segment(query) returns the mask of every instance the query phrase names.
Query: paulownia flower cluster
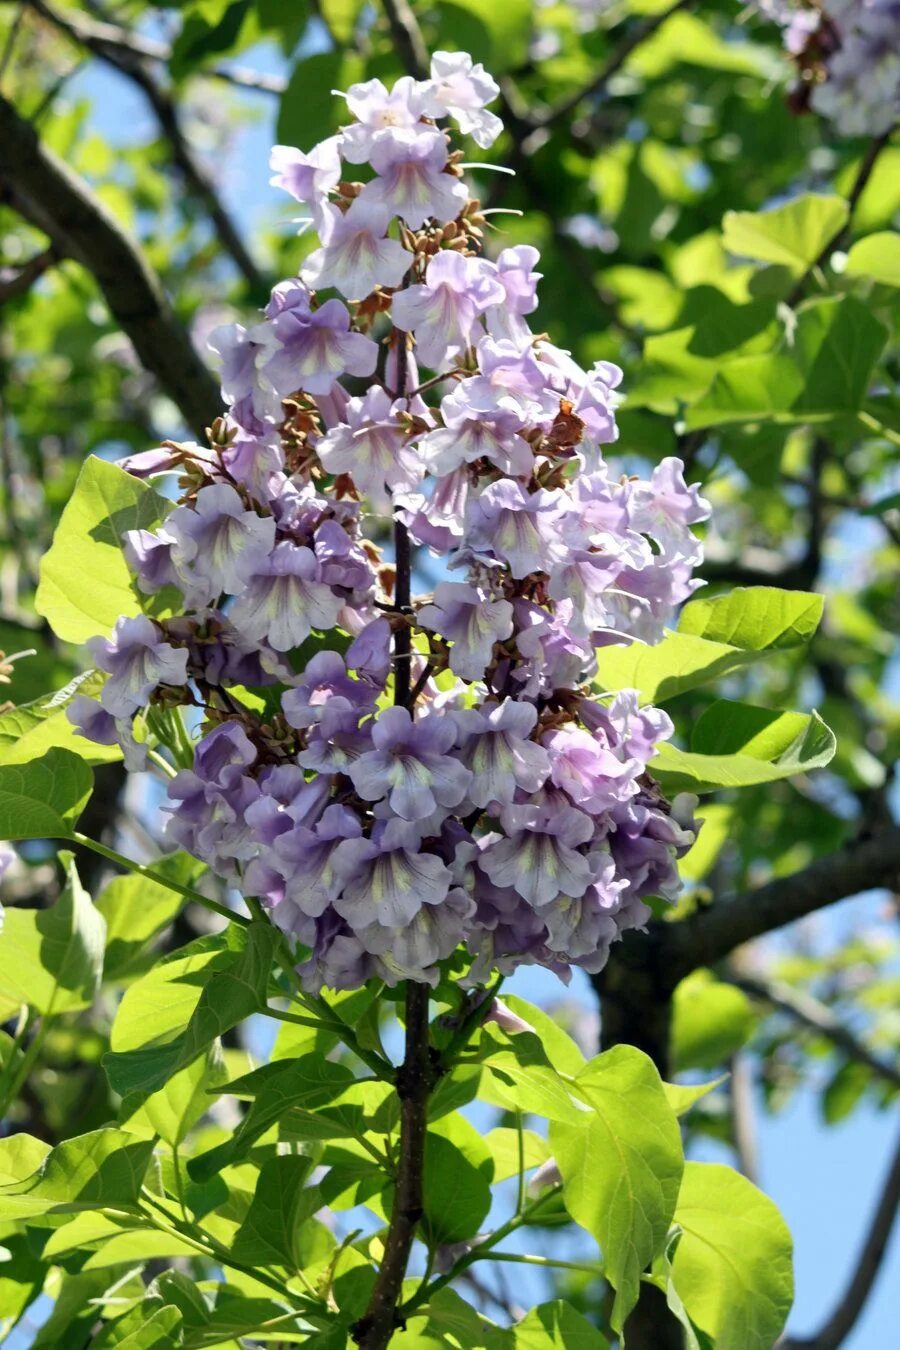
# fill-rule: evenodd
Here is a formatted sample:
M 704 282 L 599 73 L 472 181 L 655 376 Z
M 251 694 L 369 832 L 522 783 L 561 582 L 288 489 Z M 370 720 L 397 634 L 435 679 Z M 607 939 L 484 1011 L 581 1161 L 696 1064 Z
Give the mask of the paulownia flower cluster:
M 435 983 L 440 963 L 462 948 L 471 982 L 526 962 L 598 972 L 621 932 L 646 923 L 648 895 L 674 900 L 679 886 L 675 860 L 694 839 L 689 804 L 669 805 L 647 770 L 657 744 L 673 732 L 669 717 L 628 692 L 592 693 L 599 653 L 611 644 L 657 641 L 672 610 L 692 592 L 702 549 L 690 527 L 709 514 L 676 458 L 663 459 L 648 480 L 613 473 L 603 450 L 616 439 L 617 366 L 601 361 L 587 371 L 533 327 L 539 278 L 537 249 L 521 244 L 483 257 L 484 214 L 465 183 L 466 164 L 446 124 L 487 148 L 500 133 L 494 80 L 465 54 L 436 53 L 428 80 L 370 81 L 347 90 L 348 125 L 307 153 L 281 145 L 272 152 L 273 181 L 305 206 L 319 241 L 295 277 L 277 284 L 260 322 L 214 333 L 228 414 L 213 427 L 209 445 L 171 444 L 126 462 L 133 474 L 179 473 L 183 494 L 159 530 L 131 532 L 127 552 L 152 617 L 123 618 L 92 650 L 107 679 L 98 702 L 78 697 L 69 714 L 88 738 L 123 745 L 129 765 L 140 767 L 149 735 L 164 736 L 181 704 L 199 708 L 199 740 L 168 788 L 168 836 L 245 896 L 258 898 L 278 926 L 303 948 L 300 970 L 307 989 L 356 987 L 370 977 Z M 438 579 L 431 595 L 409 595 L 416 549 Z

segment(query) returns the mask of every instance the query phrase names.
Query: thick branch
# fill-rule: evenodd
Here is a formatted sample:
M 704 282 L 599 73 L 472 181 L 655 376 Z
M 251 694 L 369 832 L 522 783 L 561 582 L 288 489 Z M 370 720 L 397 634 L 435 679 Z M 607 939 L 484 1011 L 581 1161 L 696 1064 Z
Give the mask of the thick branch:
M 660 975 L 672 989 L 691 971 L 717 963 L 743 943 L 781 927 L 833 903 L 871 889 L 900 886 L 900 825 L 890 825 L 831 854 L 788 876 L 778 878 L 731 901 L 716 903 L 675 924 L 651 924 L 651 939 L 660 949 Z M 638 935 L 635 946 L 648 940 Z
M 743 974 L 727 976 L 729 981 L 754 998 L 770 1004 L 773 1008 L 790 1016 L 793 1020 L 830 1041 L 851 1059 L 866 1066 L 875 1074 L 896 1088 L 900 1088 L 900 1069 L 881 1059 L 843 1024 L 827 1005 L 808 994 L 778 981 L 770 981 Z
M 779 1342 L 779 1350 L 838 1350 L 857 1322 L 877 1277 L 900 1204 L 900 1142 L 898 1144 L 893 1160 L 854 1271 L 843 1297 L 832 1315 L 819 1332 L 809 1338 L 786 1338 Z
M 85 266 L 100 286 L 111 312 L 131 340 L 140 360 L 200 436 L 222 409 L 215 380 L 194 349 L 187 333 L 175 316 L 158 280 L 136 244 L 83 180 L 41 143 L 34 129 L 5 98 L 0 97 L 0 195 L 24 217 L 49 236 L 57 250 Z
M 409 981 L 406 988 L 406 1048 L 404 1061 L 398 1073 L 397 1089 L 401 1104 L 399 1163 L 389 1226 L 378 1276 L 365 1314 L 352 1328 L 352 1335 L 362 1350 L 385 1350 L 396 1327 L 396 1315 L 417 1226 L 422 1214 L 422 1187 L 427 1127 L 427 1105 L 432 1073 L 429 1039 L 429 986 Z
M 429 72 L 429 62 L 427 49 L 415 16 L 407 0 L 383 0 L 383 7 L 397 52 L 407 73 L 418 79 L 427 79 Z
M 161 131 L 169 145 L 173 162 L 183 179 L 188 192 L 200 203 L 207 214 L 223 249 L 231 258 L 250 287 L 261 296 L 267 291 L 265 280 L 248 251 L 237 227 L 220 199 L 210 176 L 195 155 L 182 129 L 180 112 L 172 96 L 155 77 L 146 58 L 117 41 L 111 42 L 96 31 L 104 25 L 83 25 L 56 11 L 43 0 L 31 0 L 32 8 L 47 21 L 137 85 L 142 91 L 156 116 Z

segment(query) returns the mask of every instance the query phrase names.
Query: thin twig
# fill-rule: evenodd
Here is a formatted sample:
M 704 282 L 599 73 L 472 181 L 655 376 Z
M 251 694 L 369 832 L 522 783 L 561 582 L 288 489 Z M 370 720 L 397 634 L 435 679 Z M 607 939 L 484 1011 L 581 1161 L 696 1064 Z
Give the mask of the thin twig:
M 828 1320 L 818 1333 L 808 1338 L 787 1337 L 779 1342 L 779 1350 L 838 1350 L 856 1324 L 878 1275 L 900 1204 L 900 1143 L 898 1143 L 885 1183 L 850 1281 L 840 1302 Z
M 28 291 L 60 258 L 57 248 L 51 246 L 33 257 L 16 269 L 0 268 L 0 305 Z
M 809 994 L 776 980 L 766 980 L 741 973 L 724 976 L 728 981 L 755 999 L 765 1002 L 803 1026 L 828 1040 L 846 1054 L 848 1058 L 866 1066 L 876 1075 L 896 1088 L 900 1088 L 900 1069 L 881 1059 L 840 1020 L 827 1005 Z
M 174 314 L 158 280 L 139 247 L 83 179 L 41 142 L 33 126 L 0 94 L 0 142 L 3 146 L 3 161 L 0 173 L 0 198 L 51 238 L 58 251 L 81 263 L 96 280 L 114 318 L 131 340 L 141 361 L 180 410 L 186 422 L 201 437 L 222 408 L 217 383 L 193 347 L 188 334 Z

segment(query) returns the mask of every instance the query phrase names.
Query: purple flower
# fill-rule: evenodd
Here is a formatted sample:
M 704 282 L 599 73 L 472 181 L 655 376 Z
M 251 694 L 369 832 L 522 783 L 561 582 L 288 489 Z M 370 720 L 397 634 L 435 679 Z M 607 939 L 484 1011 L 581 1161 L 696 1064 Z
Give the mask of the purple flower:
M 318 226 L 322 218 L 323 206 L 331 190 L 337 186 L 341 176 L 341 165 L 339 151 L 340 137 L 332 137 L 321 142 L 307 154 L 294 147 L 279 145 L 272 147 L 269 164 L 274 173 L 269 183 L 283 189 L 297 200 L 311 207 L 313 221 Z
M 116 623 L 111 639 L 93 638 L 87 644 L 96 665 L 110 676 L 99 695 L 103 708 L 117 718 L 129 717 L 147 704 L 153 691 L 160 685 L 184 686 L 187 679 L 188 651 L 176 649 L 164 641 L 157 626 L 144 616 L 133 618 L 120 618 Z
M 352 85 L 345 95 L 348 107 L 357 121 L 343 130 L 341 147 L 343 156 L 350 163 L 365 163 L 371 159 L 375 146 L 391 139 L 399 129 L 410 130 L 418 124 L 424 110 L 425 99 L 423 86 L 407 75 L 397 80 L 390 91 L 378 78 Z
M 350 331 L 350 315 L 343 303 L 335 299 L 327 300 L 318 310 L 311 309 L 308 289 L 299 282 L 284 282 L 274 289 L 269 322 L 254 329 L 254 334 L 266 343 L 266 351 L 258 358 L 261 370 L 282 397 L 301 389 L 311 394 L 327 394 L 343 374 L 363 376 L 372 374 L 376 365 L 378 349 L 374 342 L 361 334 Z
M 360 727 L 360 708 L 355 704 L 338 695 L 329 699 L 322 709 L 321 715 L 309 735 L 306 749 L 297 754 L 297 762 L 303 767 L 321 774 L 346 773 L 353 762 L 371 746 L 370 723 Z
M 275 520 L 248 509 L 235 489 L 225 484 L 217 484 L 200 489 L 192 506 L 177 507 L 166 520 L 167 532 L 174 540 L 170 557 L 177 574 L 184 579 L 190 592 L 204 591 L 206 603 L 223 593 L 237 595 L 244 587 L 249 577 L 264 565 L 275 544 Z
M 559 537 L 561 494 L 541 489 L 529 494 L 519 482 L 501 480 L 488 486 L 469 506 L 467 540 L 472 550 L 489 552 L 508 564 L 512 577 L 520 581 L 534 572 L 548 571 L 565 556 Z
M 409 442 L 409 436 L 397 419 L 398 414 L 406 409 L 406 400 L 394 400 L 381 386 L 372 386 L 363 397 L 350 398 L 346 412 L 346 422 L 331 429 L 315 448 L 325 471 L 332 474 L 349 473 L 360 490 L 378 500 L 384 501 L 387 489 L 412 490 L 422 477 L 423 467 L 414 445 Z
M 357 930 L 357 936 L 365 949 L 378 958 L 378 963 L 387 983 L 394 986 L 400 979 L 410 979 L 435 985 L 438 981 L 437 963 L 451 956 L 465 938 L 469 921 L 475 910 L 475 903 L 461 888 L 451 888 L 439 903 L 424 903 L 410 921 L 392 929 L 376 922 Z
M 708 502 L 702 498 L 696 485 L 686 486 L 683 474 L 683 462 L 675 457 L 666 457 L 655 467 L 649 484 L 642 484 L 635 493 L 632 527 L 642 533 L 651 535 L 660 546 L 665 557 L 695 564 L 702 561 L 702 548 L 690 531 L 689 526 L 709 518 L 711 508 Z
M 347 702 L 359 708 L 360 714 L 374 709 L 374 689 L 362 680 L 353 680 L 347 675 L 344 660 L 338 652 L 326 650 L 317 653 L 308 663 L 299 684 L 282 695 L 282 705 L 288 725 L 301 730 L 310 727 L 320 720 L 324 707 L 331 698 L 338 696 L 345 698 Z
M 529 738 L 538 720 L 535 705 L 508 699 L 500 704 L 461 710 L 455 714 L 460 740 L 460 759 L 471 770 L 473 777 L 468 789 L 468 798 L 477 806 L 484 808 L 494 804 L 507 805 L 513 802 L 517 789 L 530 793 L 537 791 L 544 783 L 550 770 L 550 761 L 546 750 Z
M 356 670 L 361 676 L 373 681 L 377 686 L 383 686 L 387 680 L 391 664 L 391 633 L 390 626 L 386 618 L 378 617 L 365 625 L 357 634 L 346 653 L 346 663 L 348 668 Z
M 645 766 L 654 755 L 660 742 L 671 738 L 675 728 L 669 716 L 663 710 L 653 707 L 639 708 L 639 694 L 633 690 L 619 691 L 608 706 L 584 699 L 579 706 L 579 715 L 583 723 L 597 736 L 603 738 L 617 756 L 623 761 L 634 760 Z
M 416 333 L 417 353 L 420 361 L 434 369 L 439 368 L 447 358 L 469 346 L 477 319 L 490 305 L 501 303 L 506 295 L 492 264 L 480 259 L 465 256 L 452 250 L 443 250 L 435 255 L 428 264 L 424 284 L 411 286 L 394 297 L 392 315 L 395 325 L 402 330 Z
M 240 324 L 233 323 L 216 328 L 207 339 L 207 346 L 220 358 L 220 376 L 222 397 L 232 406 L 247 405 L 255 418 L 261 422 L 282 420 L 280 400 L 271 385 L 261 377 L 258 367 L 258 359 L 265 351 L 265 345 L 258 328 L 249 331 Z
M 371 729 L 373 748 L 348 765 L 347 771 L 356 790 L 365 801 L 376 802 L 387 797 L 391 809 L 404 820 L 415 821 L 428 817 L 440 807 L 451 808 L 463 800 L 472 775 L 459 761 L 448 754 L 454 744 L 456 733 L 452 720 L 431 714 L 414 721 L 406 708 L 393 707 L 383 710 Z
M 534 467 L 534 450 L 518 433 L 522 430 L 522 417 L 519 411 L 501 407 L 485 412 L 472 408 L 468 398 L 468 381 L 463 380 L 441 402 L 440 411 L 444 425 L 422 436 L 418 443 L 419 452 L 428 471 L 438 476 L 446 475 L 463 465 L 485 458 L 507 475 L 529 477 Z
M 388 210 L 361 197 L 354 200 L 345 213 L 328 203 L 323 209 L 323 219 L 319 231 L 323 246 L 308 256 L 301 270 L 301 279 L 312 288 L 336 287 L 348 300 L 363 300 L 378 286 L 394 288 L 400 285 L 412 261 L 412 256 L 400 243 L 386 236 L 390 218 Z
M 622 378 L 622 369 L 609 362 L 599 361 L 586 373 L 567 353 L 548 342 L 540 342 L 537 349 L 541 363 L 545 368 L 548 381 L 561 397 L 572 403 L 572 411 L 585 423 L 585 435 L 598 444 L 605 444 L 616 440 L 619 435 L 615 420 L 615 408 L 619 399 L 614 392 Z
M 286 540 L 276 545 L 264 564 L 251 577 L 229 612 L 231 622 L 247 641 L 266 641 L 278 652 L 284 652 L 300 645 L 314 628 L 325 631 L 335 626 L 342 601 L 319 577 L 319 566 L 315 555 L 310 548 L 297 548 Z
M 552 904 L 561 895 L 577 898 L 583 894 L 592 880 L 590 863 L 576 848 L 590 841 L 594 828 L 588 816 L 573 808 L 549 811 L 531 805 L 505 807 L 501 818 L 507 836 L 488 846 L 481 855 L 480 865 L 495 886 L 512 888 L 526 901 L 538 908 Z
M 412 127 L 393 130 L 389 137 L 376 140 L 371 149 L 371 164 L 377 177 L 365 185 L 361 196 L 370 202 L 386 207 L 391 214 L 401 217 L 411 229 L 420 229 L 430 217 L 445 223 L 456 219 L 468 199 L 467 189 L 459 179 L 446 171 L 448 149 L 445 136 L 434 128 Z
M 468 474 L 461 468 L 437 480 L 430 498 L 426 499 L 419 494 L 410 494 L 403 499 L 398 514 L 407 526 L 412 539 L 438 553 L 444 553 L 459 545 L 464 533 L 464 517 L 469 488 Z
M 493 598 L 471 585 L 441 581 L 436 588 L 433 602 L 418 610 L 417 621 L 421 626 L 438 633 L 452 643 L 450 654 L 450 669 L 461 678 L 471 681 L 480 680 L 490 662 L 495 642 L 510 637 L 513 630 L 513 610 L 510 601 Z
M 523 317 L 537 309 L 537 284 L 543 275 L 533 270 L 540 257 L 538 250 L 528 245 L 520 245 L 502 250 L 497 259 L 496 268 L 497 279 L 503 287 L 505 294 L 503 302 L 492 307 L 487 313 L 487 323 L 491 335 L 496 338 L 509 338 L 519 342 L 531 341 L 530 331 Z
M 428 85 L 424 111 L 433 118 L 452 117 L 463 134 L 471 135 L 476 144 L 483 148 L 491 146 L 503 130 L 503 124 L 500 118 L 486 110 L 485 105 L 493 101 L 500 92 L 497 84 L 480 63 L 475 64 L 467 53 L 435 51 L 430 68 L 431 80 Z
M 181 585 L 172 558 L 172 548 L 177 540 L 164 527 L 154 533 L 143 529 L 127 531 L 123 537 L 123 550 L 129 566 L 134 573 L 140 590 L 146 594 L 153 594 L 167 585 Z
M 590 814 L 597 814 L 638 791 L 636 779 L 643 770 L 643 764 L 636 759 L 621 759 L 607 747 L 602 739 L 576 727 L 568 727 L 551 733 L 542 740 L 550 756 L 550 778 L 553 784 L 565 791 L 574 804 Z
M 335 872 L 334 861 L 337 845 L 344 840 L 361 838 L 362 828 L 356 814 L 344 806 L 330 805 L 314 827 L 298 825 L 282 833 L 274 840 L 270 865 L 285 878 L 285 903 L 282 910 L 277 910 L 273 916 L 280 927 L 286 927 L 284 920 L 292 909 L 307 917 L 318 918 L 337 897 L 343 885 L 343 879 Z
M 521 684 L 521 696 L 534 697 L 539 693 L 551 693 L 557 689 L 576 687 L 594 655 L 589 642 L 578 635 L 572 602 L 567 600 L 557 602 L 554 614 L 527 601 L 517 599 L 514 603 L 516 631 L 516 646 L 526 665 L 513 671 L 514 678 Z
M 118 744 L 118 733 L 116 720 L 113 715 L 106 710 L 100 702 L 86 695 L 78 694 L 66 705 L 65 712 L 67 719 L 82 737 L 96 744 L 110 746 Z
M 439 905 L 447 897 L 451 884 L 451 873 L 435 855 L 421 852 L 421 838 L 416 825 L 400 819 L 392 819 L 384 824 L 376 823 L 371 839 L 351 839 L 338 844 L 333 856 L 333 868 L 344 885 L 340 895 L 334 902 L 334 909 L 357 931 L 374 924 L 389 928 L 400 928 L 410 923 L 423 905 Z

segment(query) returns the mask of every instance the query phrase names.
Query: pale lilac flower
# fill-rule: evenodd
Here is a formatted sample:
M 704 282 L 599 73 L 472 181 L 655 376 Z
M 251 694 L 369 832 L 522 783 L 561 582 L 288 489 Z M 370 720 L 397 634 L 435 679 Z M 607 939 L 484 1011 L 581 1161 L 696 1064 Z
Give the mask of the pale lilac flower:
M 507 475 L 529 477 L 534 467 L 534 451 L 521 435 L 523 419 L 519 412 L 499 406 L 494 410 L 483 412 L 472 410 L 467 395 L 467 381 L 461 381 L 452 392 L 441 400 L 440 411 L 444 425 L 423 435 L 418 442 L 419 452 L 428 471 L 440 478 L 464 465 L 485 458 Z
M 283 398 L 299 389 L 311 394 L 328 394 L 339 377 L 347 374 L 365 376 L 373 373 L 377 359 L 377 344 L 361 334 L 350 331 L 350 315 L 343 303 L 335 299 L 328 300 L 318 309 L 312 310 L 308 290 L 299 282 L 285 282 L 276 287 L 270 307 L 271 313 L 268 324 L 260 325 L 253 332 L 266 335 L 266 348 L 258 359 L 261 371 Z
M 419 494 L 409 494 L 400 500 L 398 515 L 405 523 L 413 540 L 441 555 L 458 546 L 463 538 L 466 506 L 469 493 L 469 479 L 463 467 L 437 480 L 430 498 L 426 498 Z
M 377 177 L 366 184 L 361 195 L 369 201 L 386 207 L 392 215 L 400 216 L 411 229 L 420 229 L 430 217 L 445 223 L 456 219 L 468 199 L 467 189 L 460 179 L 445 171 L 449 149 L 444 135 L 433 128 L 423 127 L 395 130 L 388 139 L 380 139 L 372 146 L 371 163 Z
M 349 473 L 358 488 L 377 501 L 384 501 L 388 490 L 410 491 L 421 480 L 424 468 L 408 433 L 398 421 L 398 414 L 406 410 L 406 400 L 393 400 L 381 386 L 372 386 L 363 397 L 351 398 L 346 409 L 345 422 L 329 431 L 316 447 L 319 460 L 329 474 Z
M 348 107 L 357 121 L 343 129 L 341 150 L 344 158 L 350 163 L 365 163 L 371 160 L 375 147 L 385 141 L 389 141 L 398 130 L 410 130 L 419 124 L 425 105 L 425 91 L 423 86 L 409 76 L 402 76 L 389 91 L 380 79 L 374 79 L 352 85 L 345 95 Z
M 470 503 L 467 518 L 469 546 L 477 552 L 487 551 L 508 564 L 513 578 L 519 580 L 535 572 L 548 571 L 566 555 L 559 537 L 561 493 L 539 489 L 531 494 L 518 482 L 501 480 L 490 485 Z
M 450 957 L 466 936 L 468 923 L 475 911 L 474 901 L 460 888 L 453 886 L 438 903 L 424 902 L 409 922 L 394 928 L 375 922 L 355 931 L 364 948 L 377 957 L 379 966 L 387 983 L 394 986 L 400 979 L 410 979 L 436 985 L 440 974 L 435 968 L 438 962 Z
M 461 760 L 471 771 L 473 776 L 467 792 L 468 797 L 476 806 L 507 805 L 513 802 L 517 790 L 532 794 L 543 785 L 551 768 L 547 750 L 529 738 L 537 722 L 537 709 L 531 704 L 508 699 L 500 704 L 461 710 L 454 715 L 459 731 Z
M 172 537 L 171 561 L 178 576 L 183 579 L 192 591 L 205 590 L 207 603 L 222 593 L 236 595 L 243 589 L 249 577 L 265 563 L 275 544 L 275 520 L 248 509 L 234 488 L 224 483 L 201 488 L 191 506 L 177 507 L 166 520 L 166 533 Z
M 391 632 L 389 622 L 383 617 L 378 617 L 365 625 L 354 639 L 346 653 L 346 662 L 348 667 L 357 671 L 360 675 L 373 681 L 376 685 L 383 686 L 389 674 L 391 661 Z
M 561 895 L 578 898 L 584 893 L 591 881 L 590 863 L 576 848 L 590 841 L 594 828 L 589 817 L 571 807 L 548 812 L 536 806 L 507 806 L 500 817 L 507 835 L 490 845 L 482 852 L 479 865 L 496 886 L 511 888 L 530 904 L 538 908 L 552 904 Z
M 288 725 L 298 729 L 306 729 L 320 721 L 325 706 L 333 697 L 340 696 L 359 709 L 360 714 L 374 709 L 374 687 L 363 680 L 354 680 L 347 674 L 344 659 L 338 652 L 326 650 L 316 653 L 308 663 L 299 684 L 285 691 L 282 697 L 282 706 Z
M 319 577 L 319 566 L 312 550 L 283 541 L 277 545 L 264 565 L 254 573 L 229 612 L 230 621 L 251 641 L 267 641 L 276 652 L 284 652 L 300 645 L 314 628 L 324 631 L 335 627 L 342 601 Z
M 702 548 L 690 531 L 689 526 L 707 519 L 711 511 L 709 503 L 701 497 L 697 485 L 688 486 L 684 481 L 682 461 L 675 457 L 665 457 L 654 469 L 649 485 L 643 484 L 635 491 L 632 524 L 634 529 L 653 537 L 667 556 L 694 564 L 702 561 Z
M 354 200 L 346 212 L 342 212 L 335 206 L 326 203 L 319 231 L 323 246 L 308 256 L 300 272 L 301 280 L 312 289 L 335 287 L 349 300 L 363 300 L 378 286 L 394 288 L 400 285 L 412 261 L 411 255 L 399 242 L 386 236 L 390 218 L 387 209 L 360 197 Z
M 343 882 L 343 889 L 334 903 L 335 910 L 357 931 L 376 923 L 387 928 L 401 928 L 410 923 L 423 905 L 440 905 L 447 897 L 451 884 L 451 873 L 436 855 L 421 852 L 421 836 L 415 824 L 396 818 L 374 825 L 371 839 L 353 839 L 338 843 L 331 863 L 338 878 Z
M 504 301 L 494 305 L 487 311 L 486 320 L 489 331 L 494 338 L 508 338 L 522 342 L 530 340 L 530 331 L 524 317 L 537 309 L 537 284 L 543 275 L 533 270 L 540 258 L 538 250 L 528 245 L 519 245 L 502 250 L 496 261 L 496 275 L 504 290 Z
M 341 178 L 340 137 L 332 137 L 321 142 L 307 154 L 294 147 L 279 145 L 272 147 L 269 164 L 274 173 L 269 183 L 283 189 L 297 200 L 309 206 L 316 226 L 320 225 L 323 218 L 323 208 L 329 194 L 337 185 Z
M 219 357 L 221 389 L 224 400 L 235 408 L 239 405 L 248 405 L 254 416 L 262 423 L 280 420 L 281 401 L 269 382 L 262 377 L 258 368 L 258 359 L 266 349 L 257 328 L 250 331 L 240 324 L 233 323 L 216 328 L 207 339 L 207 347 Z
M 493 598 L 473 586 L 460 583 L 442 582 L 436 587 L 433 602 L 418 610 L 417 621 L 421 626 L 438 633 L 451 643 L 450 669 L 461 678 L 471 681 L 480 680 L 490 662 L 495 642 L 510 637 L 513 630 L 513 610 L 510 601 Z
M 415 721 L 404 707 L 392 707 L 383 710 L 373 725 L 371 733 L 373 749 L 364 753 L 349 765 L 347 771 L 356 790 L 365 801 L 376 802 L 386 797 L 393 812 L 404 820 L 415 821 L 428 817 L 440 807 L 453 808 L 464 798 L 472 775 L 458 760 L 450 755 L 456 736 L 455 726 L 450 719 L 431 713 Z
M 164 640 L 158 627 L 144 615 L 134 618 L 121 618 L 117 620 L 111 639 L 99 637 L 88 640 L 87 646 L 96 665 L 110 676 L 101 690 L 100 699 L 103 708 L 117 718 L 129 717 L 146 706 L 153 691 L 161 685 L 180 686 L 186 684 L 188 652 L 174 648 Z
M 285 878 L 285 914 L 277 910 L 274 916 L 280 926 L 286 927 L 285 916 L 293 908 L 307 917 L 318 918 L 338 896 L 344 883 L 342 878 L 335 872 L 334 861 L 337 846 L 342 840 L 362 838 L 362 830 L 358 817 L 347 807 L 331 804 L 313 827 L 303 824 L 287 829 L 274 840 L 270 860 L 272 867 Z
M 495 273 L 493 265 L 483 260 L 465 256 L 453 250 L 445 250 L 436 254 L 429 263 L 425 275 L 425 283 L 411 286 L 395 296 L 392 313 L 395 325 L 404 331 L 415 332 L 418 358 L 427 366 L 438 369 L 447 358 L 455 355 L 470 344 L 477 319 L 489 306 L 503 301 L 505 292 Z
M 463 52 L 436 51 L 433 55 L 430 68 L 431 80 L 428 84 L 425 111 L 428 115 L 439 119 L 448 116 L 452 117 L 463 134 L 469 135 L 482 149 L 491 146 L 504 128 L 501 119 L 487 110 L 485 105 L 495 100 L 500 91 L 497 84 L 480 63 L 473 63 L 471 56 Z
M 620 801 L 638 792 L 637 779 L 645 765 L 637 759 L 622 759 L 610 750 L 601 738 L 574 726 L 557 730 L 544 737 L 543 744 L 549 753 L 551 783 L 565 791 L 574 804 L 590 814 L 598 814 Z

